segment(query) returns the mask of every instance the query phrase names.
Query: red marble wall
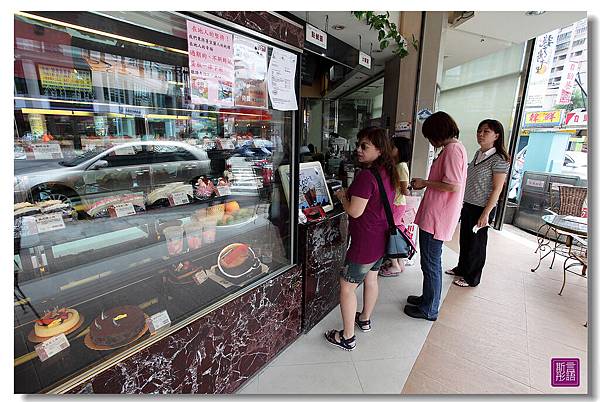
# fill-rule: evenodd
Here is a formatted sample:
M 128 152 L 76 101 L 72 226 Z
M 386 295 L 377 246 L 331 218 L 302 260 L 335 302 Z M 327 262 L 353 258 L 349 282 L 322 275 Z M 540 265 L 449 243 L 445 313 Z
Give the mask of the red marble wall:
M 260 369 L 266 365 L 275 355 L 299 336 L 301 323 L 302 283 L 300 267 L 295 267 L 252 291 L 216 310 L 188 326 L 112 367 L 73 389 L 68 393 L 205 393 L 232 393 Z

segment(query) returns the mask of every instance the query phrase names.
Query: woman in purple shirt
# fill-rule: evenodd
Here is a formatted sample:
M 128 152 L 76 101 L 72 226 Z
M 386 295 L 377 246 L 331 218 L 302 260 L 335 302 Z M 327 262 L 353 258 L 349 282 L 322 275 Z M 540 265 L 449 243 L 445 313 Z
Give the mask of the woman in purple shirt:
M 361 130 L 358 134 L 357 157 L 363 168 L 357 175 L 347 191 L 341 190 L 335 193 L 349 216 L 350 247 L 347 251 L 345 265 L 340 276 L 340 305 L 344 327 L 343 330 L 331 330 L 325 333 L 325 338 L 332 344 L 346 350 L 353 350 L 356 345 L 354 330 L 355 323 L 364 333 L 371 330 L 371 317 L 378 295 L 377 276 L 385 253 L 388 225 L 376 177 L 370 169 L 377 169 L 382 179 L 389 204 L 393 204 L 396 188 L 400 186 L 400 179 L 393 160 L 391 142 L 384 129 L 373 127 Z M 363 312 L 357 312 L 357 298 L 354 290 L 363 282 Z

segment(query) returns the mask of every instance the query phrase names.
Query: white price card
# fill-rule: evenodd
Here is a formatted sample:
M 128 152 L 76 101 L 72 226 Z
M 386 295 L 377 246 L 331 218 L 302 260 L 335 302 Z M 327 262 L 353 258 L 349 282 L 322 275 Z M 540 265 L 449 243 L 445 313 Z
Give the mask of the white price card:
M 122 217 L 126 216 L 135 215 L 136 213 L 134 207 L 132 203 L 122 203 L 118 204 L 114 204 L 115 213 L 117 217 Z
M 174 206 L 186 204 L 190 203 L 186 192 L 174 192 L 169 195 L 168 199 L 171 206 Z
M 230 186 L 217 186 L 217 189 L 220 196 L 227 196 L 231 195 L 231 191 Z
M 208 279 L 208 277 L 205 271 L 203 270 L 201 270 L 201 271 L 195 274 L 193 278 L 197 285 L 200 285 Z
M 35 216 L 35 220 L 37 228 L 37 233 L 42 233 L 62 229 L 66 228 L 62 216 L 62 212 L 57 212 L 57 213 L 37 215 Z
M 153 315 L 146 320 L 148 327 L 150 332 L 153 333 L 157 332 L 161 328 L 170 326 L 171 322 L 170 318 L 167 311 L 163 309 L 163 311 Z
M 35 346 L 35 350 L 39 358 L 43 362 L 53 356 L 65 349 L 69 347 L 70 345 L 64 333 L 61 333 Z

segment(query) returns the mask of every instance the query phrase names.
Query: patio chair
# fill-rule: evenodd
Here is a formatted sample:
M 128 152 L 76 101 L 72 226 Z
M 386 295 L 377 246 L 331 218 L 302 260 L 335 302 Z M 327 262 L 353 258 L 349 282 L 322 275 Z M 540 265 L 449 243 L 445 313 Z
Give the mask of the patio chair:
M 566 244 L 568 248 L 568 253 L 563 266 L 564 273 L 563 278 L 563 283 L 559 293 L 561 295 L 566 283 L 566 273 L 569 272 L 577 275 L 581 277 L 587 278 L 588 257 L 587 256 L 587 240 L 575 235 L 571 235 L 567 236 Z M 576 267 L 581 267 L 581 270 L 575 271 Z
M 574 186 L 563 184 L 557 184 L 558 192 L 551 187 L 549 194 L 549 206 L 546 210 L 549 214 L 556 215 L 569 215 L 578 217 L 582 215 L 584 202 L 587 196 L 587 187 Z M 545 222 L 539 228 L 537 232 L 537 239 L 538 245 L 534 253 L 541 252 L 539 253 L 547 252 L 544 256 L 540 258 L 540 264 L 530 271 L 535 272 L 539 267 L 542 259 L 551 252 L 553 253 L 550 269 L 552 270 L 556 254 L 567 256 L 567 250 L 560 243 L 565 243 L 568 241 L 570 234 L 555 228 Z M 554 247 L 550 246 L 553 239 Z

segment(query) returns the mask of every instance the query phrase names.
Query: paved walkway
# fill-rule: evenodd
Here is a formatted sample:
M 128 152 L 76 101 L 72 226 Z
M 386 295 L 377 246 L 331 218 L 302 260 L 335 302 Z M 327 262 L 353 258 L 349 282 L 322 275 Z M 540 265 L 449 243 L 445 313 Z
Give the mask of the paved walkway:
M 374 329 L 368 333 L 357 332 L 357 348 L 349 353 L 326 343 L 322 334 L 330 328 L 342 328 L 339 308 L 335 309 L 307 334 L 303 335 L 246 384 L 239 392 L 243 394 L 326 394 L 355 393 L 359 394 L 402 393 L 424 394 L 441 393 L 587 393 L 587 329 L 581 325 L 587 320 L 587 280 L 571 275 L 562 296 L 557 296 L 562 280 L 562 262 L 555 262 L 555 270 L 548 270 L 544 264 L 535 274 L 529 270 L 537 264 L 535 237 L 510 226 L 506 226 L 502 232 L 491 231 L 488 262 L 480 287 L 464 289 L 451 285 L 452 276 L 444 275 L 443 294 L 444 301 L 437 322 L 409 318 L 402 311 L 407 295 L 420 293 L 422 278 L 418 262 L 396 278 L 380 278 L 380 297 L 372 318 Z M 550 357 L 580 357 L 582 365 L 582 379 L 580 388 L 550 388 Z M 443 257 L 445 269 L 455 266 L 458 258 L 456 240 L 444 247 Z

